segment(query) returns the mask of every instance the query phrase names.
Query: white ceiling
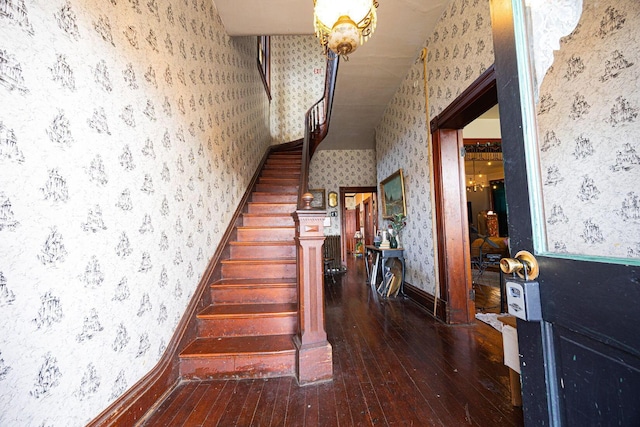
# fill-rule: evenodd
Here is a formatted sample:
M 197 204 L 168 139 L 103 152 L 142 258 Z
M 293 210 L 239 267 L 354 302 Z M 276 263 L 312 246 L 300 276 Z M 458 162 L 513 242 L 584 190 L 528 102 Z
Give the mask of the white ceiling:
M 377 29 L 371 39 L 350 56 L 349 60 L 340 63 L 329 133 L 318 149 L 375 149 L 374 129 L 381 120 L 383 112 L 433 29 L 449 0 L 379 0 Z M 313 0 L 213 0 L 229 35 L 233 36 L 260 35 L 313 34 Z

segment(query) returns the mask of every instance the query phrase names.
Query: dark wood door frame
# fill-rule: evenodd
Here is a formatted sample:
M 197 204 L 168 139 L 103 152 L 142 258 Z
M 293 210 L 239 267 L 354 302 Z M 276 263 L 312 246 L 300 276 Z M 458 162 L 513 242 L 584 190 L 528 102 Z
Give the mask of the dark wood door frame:
M 346 211 L 346 206 L 345 201 L 347 193 L 372 193 L 377 194 L 377 187 L 340 187 L 339 190 L 340 210 L 341 214 L 340 218 L 341 224 L 340 223 L 341 237 L 341 253 L 342 263 L 346 265 L 347 248 L 346 243 L 347 239 L 353 237 L 346 235 L 345 223 Z M 377 205 L 373 203 L 373 214 L 377 216 Z
M 466 324 L 475 320 L 475 305 L 473 301 L 470 263 L 469 234 L 466 210 L 466 193 L 462 129 L 497 103 L 497 94 L 494 67 L 492 66 L 435 118 L 430 122 L 433 144 L 434 186 L 439 278 L 441 300 L 437 316 L 449 324 Z

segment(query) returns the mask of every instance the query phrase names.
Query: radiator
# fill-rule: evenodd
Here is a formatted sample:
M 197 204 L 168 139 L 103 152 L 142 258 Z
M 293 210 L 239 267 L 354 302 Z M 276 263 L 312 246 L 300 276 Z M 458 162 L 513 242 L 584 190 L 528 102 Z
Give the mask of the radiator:
M 340 271 L 342 266 L 341 265 L 341 250 L 340 235 L 325 236 L 324 247 L 324 258 L 332 261 L 328 267 L 335 271 Z

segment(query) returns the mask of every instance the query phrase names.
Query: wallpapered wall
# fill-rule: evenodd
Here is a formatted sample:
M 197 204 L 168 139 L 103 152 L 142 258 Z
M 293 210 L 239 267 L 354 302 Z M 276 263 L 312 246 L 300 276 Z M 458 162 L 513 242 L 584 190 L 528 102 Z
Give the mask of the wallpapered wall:
M 422 61 L 417 58 L 385 112 L 382 120 L 376 131 L 377 175 L 378 182 L 383 180 L 402 167 L 404 175 L 407 211 L 407 225 L 402 234 L 402 240 L 405 251 L 407 273 L 406 278 L 410 284 L 434 294 L 436 284 L 432 227 L 432 214 L 428 150 Z M 453 0 L 443 13 L 434 32 L 425 43 L 428 48 L 427 66 L 430 112 L 431 119 L 445 108 L 494 62 L 489 0 Z
M 589 255 L 640 258 L 640 150 L 638 142 L 640 131 L 640 92 L 632 90 L 640 79 L 640 9 L 636 0 L 614 1 L 585 0 L 583 14 L 576 29 L 561 41 L 561 49 L 555 53 L 555 61 L 542 82 L 537 114 L 539 129 L 544 201 L 549 249 L 554 252 Z
M 374 150 L 319 150 L 314 155 L 310 163 L 309 178 L 309 188 L 316 189 L 325 188 L 325 197 L 331 191 L 339 192 L 339 187 L 377 186 L 375 167 L 376 156 Z M 338 217 L 331 217 L 331 227 L 325 227 L 325 235 L 337 235 L 341 233 L 340 227 L 341 219 L 341 206 L 334 208 L 327 207 L 327 211 L 337 211 Z
M 272 76 L 271 89 L 272 100 L 271 109 L 271 123 L 272 137 L 276 143 L 282 143 L 304 138 L 304 115 L 309 108 L 323 96 L 326 68 L 326 60 L 317 38 L 312 36 L 271 36 L 271 50 L 272 54 L 271 69 Z
M 257 70 L 255 38 L 229 39 L 209 0 L 0 0 L 0 307 L 0 426 L 83 426 L 148 372 L 160 358 L 270 140 L 268 102 Z

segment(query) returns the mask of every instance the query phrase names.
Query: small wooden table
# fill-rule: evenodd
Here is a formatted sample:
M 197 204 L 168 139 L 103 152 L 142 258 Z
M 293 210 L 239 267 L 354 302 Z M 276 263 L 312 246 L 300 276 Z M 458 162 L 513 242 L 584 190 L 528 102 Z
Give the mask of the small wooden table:
M 406 297 L 404 292 L 405 270 L 404 248 L 382 248 L 371 245 L 365 246 L 367 256 L 365 262 L 368 280 L 374 292 L 378 292 L 379 282 L 384 283 L 384 268 L 389 259 L 396 259 L 400 262 L 402 271 L 400 284 L 399 295 Z M 372 264 L 370 267 L 368 257 L 370 252 L 373 256 Z

